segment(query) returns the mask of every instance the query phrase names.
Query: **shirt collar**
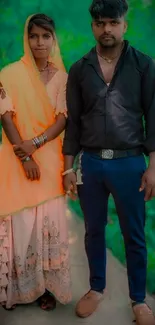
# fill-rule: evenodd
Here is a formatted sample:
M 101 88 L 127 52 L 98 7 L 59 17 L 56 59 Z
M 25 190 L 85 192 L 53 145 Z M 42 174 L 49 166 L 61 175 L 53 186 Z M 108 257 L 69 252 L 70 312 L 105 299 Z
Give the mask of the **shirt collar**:
M 101 70 L 101 69 L 98 58 L 96 48 L 96 46 L 92 48 L 83 58 L 83 59 L 87 61 L 88 64 L 93 66 L 100 78 L 104 81 L 103 74 Z M 124 47 L 116 69 L 117 70 L 119 69 L 122 63 L 122 60 L 125 56 L 128 51 L 130 46 L 129 47 L 129 42 L 125 40 L 124 43 Z
M 92 62 L 92 63 L 96 61 L 97 57 L 96 46 L 92 48 L 83 58 Z M 128 51 L 130 46 L 128 41 L 126 39 L 124 42 L 124 47 L 122 52 L 122 56 L 124 56 Z

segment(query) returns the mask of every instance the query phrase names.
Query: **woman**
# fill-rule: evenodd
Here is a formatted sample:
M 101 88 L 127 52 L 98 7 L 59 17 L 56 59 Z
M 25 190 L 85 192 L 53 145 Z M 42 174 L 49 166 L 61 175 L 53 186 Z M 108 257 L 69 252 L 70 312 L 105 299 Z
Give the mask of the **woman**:
M 60 135 L 64 129 L 66 121 L 65 117 L 66 113 L 65 91 L 67 78 L 61 58 L 54 30 L 54 21 L 42 14 L 37 14 L 29 18 L 26 23 L 24 37 L 24 49 L 25 53 L 21 60 L 8 66 L 1 71 L 0 76 L 1 87 L 0 92 L 0 110 L 3 128 L 2 139 L 2 145 L 0 153 L 0 262 L 0 303 L 7 309 L 14 309 L 17 304 L 29 303 L 33 302 L 39 298 L 39 303 L 43 309 L 53 309 L 56 304 L 56 299 L 65 304 L 71 301 L 68 238 L 66 222 L 64 193 L 62 184 L 63 158 L 61 152 L 61 142 Z

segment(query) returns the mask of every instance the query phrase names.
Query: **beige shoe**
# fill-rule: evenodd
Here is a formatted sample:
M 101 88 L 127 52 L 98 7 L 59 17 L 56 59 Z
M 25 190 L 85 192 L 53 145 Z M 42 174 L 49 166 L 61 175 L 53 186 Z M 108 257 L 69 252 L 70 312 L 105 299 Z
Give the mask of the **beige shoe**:
M 85 296 L 81 298 L 79 302 L 77 303 L 75 311 L 77 316 L 81 318 L 86 318 L 88 317 L 95 312 L 98 306 L 103 299 L 103 294 L 100 293 L 92 290 L 90 290 Z
M 135 316 L 135 320 L 137 325 L 155 325 L 155 318 L 152 311 L 147 305 L 147 304 L 143 303 L 145 304 L 138 304 L 133 307 L 133 312 Z

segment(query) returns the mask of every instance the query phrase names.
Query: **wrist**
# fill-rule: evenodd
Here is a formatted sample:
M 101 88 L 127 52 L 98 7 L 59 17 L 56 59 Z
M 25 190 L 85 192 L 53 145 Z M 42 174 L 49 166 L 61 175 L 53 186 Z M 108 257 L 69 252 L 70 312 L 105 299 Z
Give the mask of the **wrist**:
M 154 162 L 150 163 L 149 162 L 148 168 L 150 169 L 154 169 L 155 171 L 155 162 L 153 163 Z
M 28 156 L 20 161 L 23 163 L 24 163 L 32 160 L 33 159 L 29 156 Z
M 65 170 L 62 174 L 62 176 L 64 176 L 68 175 L 72 173 L 76 173 L 75 172 L 73 168 L 72 168 Z
M 151 168 L 155 168 L 155 152 L 151 152 L 149 155 L 149 159 L 150 157 L 149 162 L 149 167 Z
M 74 158 L 75 160 L 74 156 L 69 156 L 65 155 L 64 158 L 64 171 L 68 170 L 73 168 L 74 164 Z

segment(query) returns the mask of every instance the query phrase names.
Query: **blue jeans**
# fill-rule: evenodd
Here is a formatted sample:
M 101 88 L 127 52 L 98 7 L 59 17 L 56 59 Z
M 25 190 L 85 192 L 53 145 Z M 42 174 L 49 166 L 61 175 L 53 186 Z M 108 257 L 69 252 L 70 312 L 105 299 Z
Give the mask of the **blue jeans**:
M 130 298 L 135 301 L 141 302 L 145 299 L 146 287 L 146 278 L 147 256 L 144 230 L 145 226 L 145 211 L 144 192 L 139 192 L 142 176 L 146 169 L 145 160 L 143 156 L 130 157 L 110 160 L 104 160 L 94 154 L 90 154 L 85 152 L 82 157 L 81 164 L 81 168 L 83 180 L 83 185 L 78 185 L 78 191 L 80 202 L 84 215 L 86 233 L 85 234 L 85 248 L 88 259 L 90 272 L 90 285 L 91 289 L 99 292 L 103 291 L 106 285 L 106 254 L 105 229 L 107 222 L 107 210 L 109 194 L 111 193 L 114 199 L 121 229 L 124 239 L 126 255 Z

